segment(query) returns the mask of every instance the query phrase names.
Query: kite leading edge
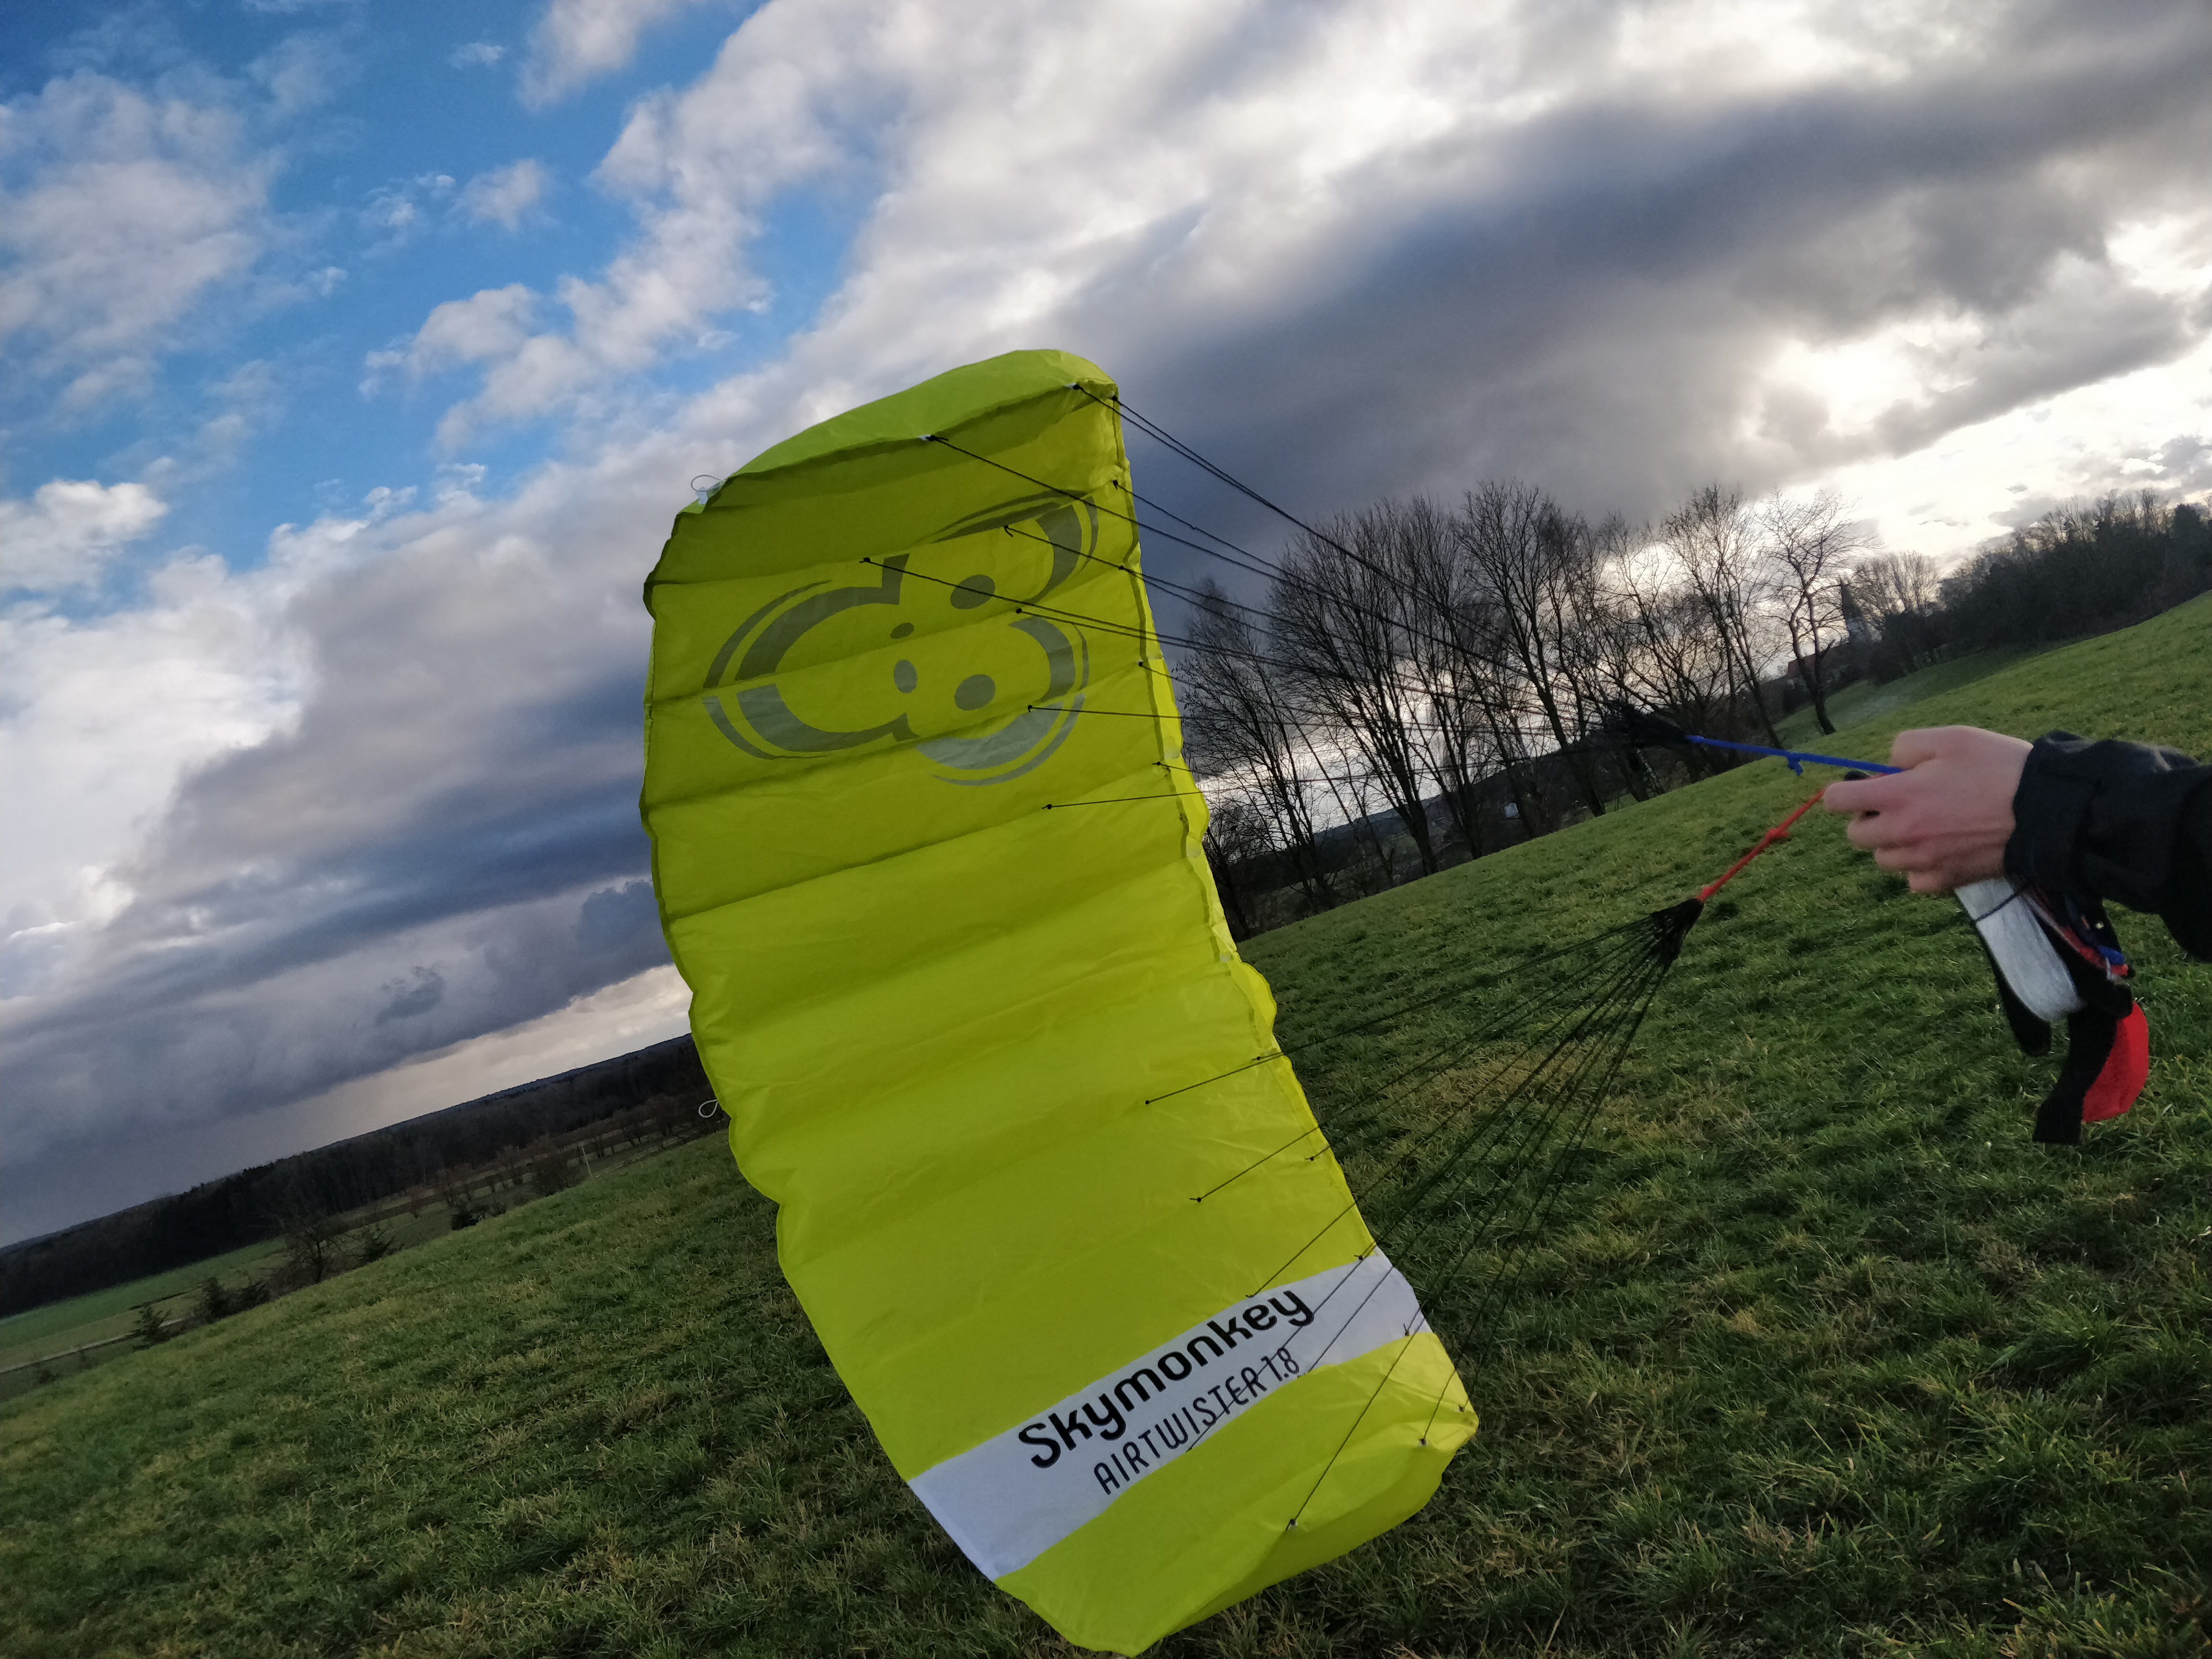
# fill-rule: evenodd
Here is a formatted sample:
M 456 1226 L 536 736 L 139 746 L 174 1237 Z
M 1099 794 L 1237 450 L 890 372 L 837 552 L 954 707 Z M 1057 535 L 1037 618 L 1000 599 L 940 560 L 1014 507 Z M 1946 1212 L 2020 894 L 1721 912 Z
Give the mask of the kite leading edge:
M 1394 1526 L 1425 1504 L 1476 1419 L 1409 1285 L 1375 1242 L 1333 1157 L 1268 1157 L 1318 1127 L 1273 1036 L 1273 999 L 1233 946 L 1200 846 L 1206 807 L 1190 781 L 1142 581 L 1114 385 L 1079 357 L 1031 350 L 967 367 L 820 424 L 769 450 L 680 514 L 645 591 L 654 623 L 642 802 L 664 929 L 694 998 L 693 1028 L 746 1177 L 777 1203 L 780 1261 L 830 1357 L 901 1475 L 980 1569 L 1078 1644 L 1127 1653 Z

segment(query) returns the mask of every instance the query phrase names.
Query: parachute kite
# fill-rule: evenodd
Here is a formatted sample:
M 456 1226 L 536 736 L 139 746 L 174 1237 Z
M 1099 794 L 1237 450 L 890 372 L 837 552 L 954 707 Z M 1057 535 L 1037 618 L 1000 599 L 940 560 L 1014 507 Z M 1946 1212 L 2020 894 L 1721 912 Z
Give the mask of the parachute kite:
M 1200 846 L 1206 808 L 1182 763 L 1171 690 L 1145 597 L 1115 386 L 1091 363 L 1057 352 L 1019 352 L 955 371 L 815 427 L 769 450 L 680 514 L 645 592 L 654 620 L 643 805 L 664 929 L 694 998 L 693 1027 L 744 1173 L 777 1205 L 780 1261 L 830 1355 L 900 1474 L 977 1567 L 1078 1644 L 1127 1652 L 1373 1536 L 1422 1506 L 1476 1419 L 1411 1289 L 1372 1236 L 1273 1036 L 1273 1000 L 1233 947 Z

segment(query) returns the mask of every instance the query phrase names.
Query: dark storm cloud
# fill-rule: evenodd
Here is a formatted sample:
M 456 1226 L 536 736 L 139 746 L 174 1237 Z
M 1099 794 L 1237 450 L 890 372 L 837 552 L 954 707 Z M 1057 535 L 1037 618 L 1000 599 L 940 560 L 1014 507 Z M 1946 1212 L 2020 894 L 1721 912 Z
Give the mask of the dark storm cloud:
M 445 986 L 443 976 L 435 970 L 417 965 L 413 970 L 412 981 L 393 980 L 382 988 L 390 999 L 376 1015 L 374 1023 L 380 1025 L 427 1012 L 443 999 Z
M 2107 232 L 2136 214 L 2188 202 L 2212 173 L 2212 12 L 2170 6 L 2100 4 L 2001 11 L 1978 63 L 1856 89 L 1731 98 L 1703 106 L 1626 95 L 1558 109 L 1479 147 L 1452 137 L 1376 164 L 1309 264 L 1218 304 L 1177 312 L 1151 303 L 1163 266 L 1208 255 L 1201 225 L 1158 224 L 1068 311 L 1088 318 L 1142 315 L 1144 331 L 1103 331 L 1127 393 L 1237 471 L 1310 513 L 1395 490 L 1451 489 L 1498 473 L 1535 477 L 1590 513 L 1660 514 L 1710 476 L 1762 488 L 1840 462 L 1915 449 L 1952 429 L 2063 391 L 2180 355 L 2204 335 L 2203 305 L 2131 285 L 2105 264 Z M 1758 372 L 1783 340 L 1844 342 L 1888 322 L 1931 313 L 1982 321 L 1992 331 L 1951 390 L 1887 412 L 1867 432 L 1837 434 L 1820 408 L 1764 404 Z M 1138 465 L 1179 503 L 1202 501 L 1245 534 L 1280 535 L 1249 510 L 1195 489 L 1135 439 Z
M 626 562 L 648 554 L 666 504 L 614 495 L 544 525 L 506 527 L 500 548 L 481 546 L 474 514 L 389 526 L 393 552 L 307 585 L 287 619 L 312 640 L 318 685 L 294 729 L 190 775 L 129 878 L 137 899 L 104 930 L 96 961 L 57 991 L 13 1006 L 0 1082 L 12 1106 L 10 1181 L 35 1180 L 38 1159 L 128 1128 L 162 1128 L 280 1105 L 468 1038 L 513 1026 L 665 961 L 644 878 L 647 848 L 636 817 L 645 619 L 628 568 L 611 581 L 589 557 L 549 556 L 565 532 Z

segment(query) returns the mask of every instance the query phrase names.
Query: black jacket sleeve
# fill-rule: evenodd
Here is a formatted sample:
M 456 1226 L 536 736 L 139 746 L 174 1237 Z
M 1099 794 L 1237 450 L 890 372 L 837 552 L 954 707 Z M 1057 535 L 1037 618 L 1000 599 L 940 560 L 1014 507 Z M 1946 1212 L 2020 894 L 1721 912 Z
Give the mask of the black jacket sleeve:
M 2014 801 L 2015 828 L 2005 850 L 2006 869 L 2016 879 L 2071 894 L 2085 894 L 2160 915 L 2182 949 L 2198 959 L 2212 960 L 2212 767 L 2199 766 L 2175 750 L 2114 741 L 2089 741 L 2055 731 L 2033 744 Z

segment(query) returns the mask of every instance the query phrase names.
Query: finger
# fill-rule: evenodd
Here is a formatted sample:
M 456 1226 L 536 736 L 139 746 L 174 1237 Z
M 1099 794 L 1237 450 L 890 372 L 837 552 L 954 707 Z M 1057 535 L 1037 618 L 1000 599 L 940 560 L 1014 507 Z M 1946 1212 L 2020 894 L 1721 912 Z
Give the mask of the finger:
M 1948 872 L 1938 869 L 1912 871 L 1909 878 L 1910 890 L 1917 894 L 1931 895 L 1949 892 L 1955 884 Z
M 1900 732 L 1893 740 L 1891 751 L 1891 763 L 1907 769 L 1950 754 L 1957 746 L 1956 738 L 1960 733 L 1973 729 L 1956 726 L 1941 726 L 1930 728 L 1916 728 Z
M 1917 848 L 1889 846 L 1874 849 L 1874 860 L 1879 868 L 1901 873 L 1907 873 L 1924 867 L 1924 856 Z
M 1893 807 L 1901 791 L 1897 781 L 1888 778 L 1872 778 L 1858 781 L 1846 781 L 1829 785 L 1822 796 L 1822 805 L 1829 811 L 1843 814 L 1886 811 Z
M 1868 850 L 1905 845 L 1915 839 L 1897 814 L 1868 812 L 1853 820 L 1845 829 L 1847 839 L 1856 847 Z

